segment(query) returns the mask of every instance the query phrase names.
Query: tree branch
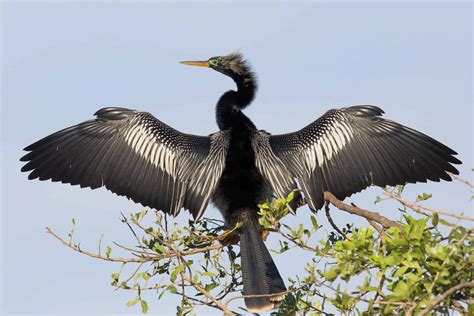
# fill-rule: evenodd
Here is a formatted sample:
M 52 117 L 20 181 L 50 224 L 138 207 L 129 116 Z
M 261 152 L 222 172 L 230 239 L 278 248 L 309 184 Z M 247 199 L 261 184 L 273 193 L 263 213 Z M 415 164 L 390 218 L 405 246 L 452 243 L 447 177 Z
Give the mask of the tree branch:
M 448 173 L 450 177 L 469 186 L 470 188 L 474 188 L 474 184 L 473 184 L 469 181 L 452 173 Z
M 60 241 L 64 245 L 78 252 L 94 258 L 100 259 L 106 261 L 114 262 L 131 263 L 140 263 L 152 261 L 156 261 L 164 259 L 173 258 L 178 256 L 178 254 L 172 251 L 161 255 L 143 255 L 139 258 L 114 258 L 108 257 L 98 254 L 92 253 L 88 251 L 82 249 L 77 245 L 70 243 L 66 242 L 65 240 L 55 233 L 54 233 L 50 227 L 46 227 L 46 232 L 54 237 Z M 219 243 L 214 244 L 206 247 L 187 250 L 181 251 L 181 254 L 184 256 L 206 252 L 213 250 L 220 250 L 225 246 Z M 132 249 L 128 249 L 126 250 L 133 251 Z M 123 248 L 125 247 L 119 246 Z
M 346 239 L 349 239 L 347 235 L 341 230 L 340 230 L 334 222 L 330 214 L 330 211 L 329 204 L 327 201 L 325 204 L 325 213 L 328 220 L 328 221 L 333 228 L 342 236 Z
M 227 304 L 223 304 L 219 301 L 212 295 L 206 290 L 197 283 L 196 283 L 192 280 L 186 276 L 184 276 L 184 280 L 188 282 L 198 291 L 208 298 L 224 312 L 224 315 L 235 315 L 234 313 L 227 308 Z
M 464 282 L 452 287 L 432 301 L 429 305 L 418 314 L 419 316 L 423 316 L 427 314 L 440 303 L 451 296 L 453 294 L 457 291 L 464 288 L 473 288 L 474 286 L 474 280 L 468 282 Z
M 385 195 L 396 200 L 402 204 L 403 205 L 415 211 L 415 212 L 419 212 L 422 209 L 430 212 L 442 214 L 451 217 L 464 220 L 474 221 L 474 217 L 465 215 L 461 215 L 452 213 L 445 211 L 439 210 L 432 208 L 420 205 L 413 202 L 406 201 L 406 200 L 395 194 L 384 189 L 383 192 Z M 429 216 L 428 214 L 424 213 L 422 214 Z
M 378 213 L 365 210 L 358 207 L 352 206 L 344 203 L 338 199 L 330 192 L 326 191 L 324 195 L 325 200 L 328 201 L 336 207 L 351 214 L 357 215 L 376 222 L 380 224 L 385 228 L 396 227 L 401 227 L 401 225 L 383 216 Z
M 142 258 L 138 259 L 128 258 L 111 258 L 89 252 L 85 250 L 83 250 L 78 246 L 74 244 L 66 242 L 62 238 L 52 231 L 50 227 L 46 227 L 46 232 L 51 235 L 57 239 L 64 245 L 78 252 L 94 258 L 100 259 L 105 261 L 118 262 L 126 263 L 133 262 L 140 263 L 154 260 L 154 258 Z

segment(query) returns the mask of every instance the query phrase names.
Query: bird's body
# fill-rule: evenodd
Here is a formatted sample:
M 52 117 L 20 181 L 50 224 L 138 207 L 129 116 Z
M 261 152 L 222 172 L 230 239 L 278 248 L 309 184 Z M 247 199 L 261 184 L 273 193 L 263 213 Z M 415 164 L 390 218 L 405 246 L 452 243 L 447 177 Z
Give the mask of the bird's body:
M 212 197 L 212 201 L 221 212 L 229 223 L 232 215 L 232 210 L 247 208 L 258 210 L 257 205 L 263 203 L 266 199 L 270 199 L 272 193 L 271 189 L 267 184 L 255 165 L 255 156 L 251 144 L 251 136 L 254 131 L 250 130 L 232 130 L 230 138 L 230 143 L 225 164 L 225 168 L 217 185 L 216 190 Z
M 220 131 L 208 136 L 198 136 L 182 133 L 163 123 L 148 113 L 121 108 L 103 108 L 96 113 L 97 118 L 57 132 L 25 148 L 29 152 L 20 160 L 28 162 L 21 171 L 32 171 L 28 178 L 50 179 L 84 187 L 97 188 L 103 186 L 119 195 L 123 195 L 147 206 L 175 215 L 183 208 L 189 210 L 196 219 L 200 218 L 211 200 L 220 211 L 230 227 L 241 221 L 243 226 L 239 228 L 244 295 L 258 295 L 244 299 L 250 312 L 274 308 L 286 290 L 284 283 L 260 235 L 260 227 L 257 220 L 258 204 L 277 196 L 285 196 L 294 190 L 301 190 L 311 210 L 321 209 L 324 202 L 323 193 L 328 190 L 341 200 L 371 185 L 384 186 L 427 181 L 452 180 L 447 172 L 458 173 L 452 165 L 460 163 L 454 151 L 428 136 L 395 122 L 381 118 L 383 112 L 379 107 L 364 105 L 330 110 L 317 120 L 297 132 L 281 135 L 271 135 L 257 128 L 242 111 L 253 101 L 257 87 L 254 75 L 239 53 L 222 57 L 214 57 L 202 62 L 183 62 L 192 65 L 209 67 L 232 78 L 238 89 L 228 91 L 221 96 L 216 107 L 216 120 Z
M 255 163 L 255 154 L 253 150 L 251 141 L 257 130 L 255 126 L 246 115 L 229 104 L 237 103 L 236 98 L 230 97 L 235 92 L 228 92 L 220 99 L 216 109 L 216 119 L 221 130 L 226 130 L 230 131 L 229 138 L 229 145 L 225 162 L 225 166 L 219 181 L 215 192 L 212 197 L 212 201 L 221 212 L 229 225 L 235 224 L 234 222 L 236 218 L 233 211 L 244 208 L 249 208 L 254 210 L 258 210 L 257 205 L 263 202 L 271 197 L 271 190 L 258 170 Z

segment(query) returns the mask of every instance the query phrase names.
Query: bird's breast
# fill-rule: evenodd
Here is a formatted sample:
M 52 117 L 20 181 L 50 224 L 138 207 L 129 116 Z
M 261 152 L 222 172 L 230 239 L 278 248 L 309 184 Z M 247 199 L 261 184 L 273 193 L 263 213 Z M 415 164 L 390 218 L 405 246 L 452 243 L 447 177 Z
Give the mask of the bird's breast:
M 224 170 L 213 197 L 213 203 L 222 213 L 227 220 L 234 210 L 242 208 L 249 208 L 258 210 L 258 204 L 262 203 L 265 199 L 270 197 L 271 192 L 265 183 L 255 164 L 255 155 L 251 143 L 251 131 L 233 131 L 231 135 L 231 139 L 227 156 Z

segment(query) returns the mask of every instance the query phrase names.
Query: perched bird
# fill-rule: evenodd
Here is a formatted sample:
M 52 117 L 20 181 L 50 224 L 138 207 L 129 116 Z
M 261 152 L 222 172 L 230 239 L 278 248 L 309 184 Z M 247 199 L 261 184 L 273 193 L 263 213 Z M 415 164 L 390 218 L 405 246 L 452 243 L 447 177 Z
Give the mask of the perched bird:
M 323 192 L 329 191 L 341 200 L 372 185 L 382 186 L 451 179 L 447 172 L 459 174 L 452 164 L 460 164 L 454 151 L 429 136 L 395 122 L 381 118 L 383 111 L 376 106 L 362 105 L 330 110 L 317 120 L 297 132 L 280 135 L 273 135 L 258 129 L 242 111 L 253 101 L 256 92 L 257 84 L 254 74 L 240 53 L 214 57 L 204 61 L 187 61 L 182 63 L 187 65 L 208 67 L 233 79 L 238 90 L 229 90 L 219 98 L 216 108 L 216 118 L 219 131 L 208 136 L 198 136 L 182 133 L 165 124 L 146 112 L 114 107 L 103 108 L 95 113 L 96 118 L 62 130 L 46 137 L 25 148 L 28 153 L 20 159 L 26 162 L 21 171 L 30 171 L 29 179 L 51 180 L 94 189 L 104 186 L 109 190 L 152 208 L 176 215 L 184 208 L 190 211 L 195 219 L 200 219 L 210 200 L 220 210 L 228 225 L 233 226 L 239 221 L 243 223 L 239 229 L 244 295 L 268 295 L 244 299 L 248 310 L 255 312 L 274 308 L 283 297 L 286 287 L 261 237 L 261 229 L 257 220 L 258 204 L 277 196 L 284 196 L 299 188 L 312 211 L 320 209 L 324 202 Z

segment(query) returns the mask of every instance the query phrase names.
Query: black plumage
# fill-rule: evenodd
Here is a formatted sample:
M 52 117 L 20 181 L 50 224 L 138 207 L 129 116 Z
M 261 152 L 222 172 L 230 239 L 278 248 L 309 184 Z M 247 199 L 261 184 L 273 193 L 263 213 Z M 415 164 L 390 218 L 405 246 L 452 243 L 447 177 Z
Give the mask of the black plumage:
M 269 294 L 269 297 L 253 297 L 244 299 L 250 311 L 271 309 L 278 303 L 286 289 L 283 281 L 260 235 L 261 229 L 257 220 L 258 204 L 275 196 L 285 196 L 295 189 L 301 189 L 311 209 L 316 210 L 324 206 L 323 193 L 328 190 L 341 200 L 371 185 L 383 186 L 427 181 L 452 180 L 447 172 L 458 173 L 452 164 L 460 164 L 454 151 L 426 135 L 395 122 L 381 118 L 383 111 L 378 107 L 365 105 L 329 110 L 323 116 L 299 131 L 282 135 L 271 135 L 257 128 L 242 111 L 253 101 L 257 87 L 255 75 L 239 53 L 197 62 L 182 62 L 191 65 L 209 67 L 230 77 L 236 82 L 237 90 L 226 91 L 216 105 L 216 119 L 220 131 L 208 136 L 197 136 L 182 133 L 166 125 L 148 113 L 121 108 L 104 108 L 95 113 L 96 118 L 65 129 L 48 136 L 25 148 L 28 153 L 20 159 L 26 162 L 21 171 L 31 171 L 29 179 L 51 180 L 94 189 L 102 186 L 119 195 L 123 195 L 144 205 L 175 215 L 183 208 L 189 210 L 196 219 L 201 217 L 210 200 L 218 207 L 230 227 L 243 221 L 240 233 L 244 294 L 249 295 Z
M 121 108 L 108 107 L 96 112 L 97 118 L 57 132 L 25 148 L 29 153 L 20 159 L 28 162 L 21 171 L 31 171 L 29 179 L 51 180 L 94 189 L 102 186 L 119 195 L 123 195 L 146 206 L 162 210 L 176 216 L 182 207 L 188 210 L 198 219 L 205 209 L 225 166 L 225 159 L 229 143 L 229 131 L 221 131 L 206 137 L 183 134 L 161 122 L 148 113 Z
M 258 131 L 254 141 L 259 138 L 260 145 L 253 148 L 266 148 L 278 162 L 268 159 L 269 155 L 261 150 L 255 150 L 257 166 L 279 194 L 286 194 L 294 185 L 294 179 L 298 179 L 310 207 L 314 210 L 320 209 L 324 204 L 323 191 L 331 191 L 338 199 L 343 199 L 372 185 L 382 186 L 431 181 L 452 180 L 447 172 L 458 174 L 457 169 L 451 165 L 462 163 L 453 156 L 456 152 L 426 135 L 397 123 L 380 117 L 384 112 L 378 107 L 366 105 L 330 110 L 319 119 L 297 132 L 273 136 Z

